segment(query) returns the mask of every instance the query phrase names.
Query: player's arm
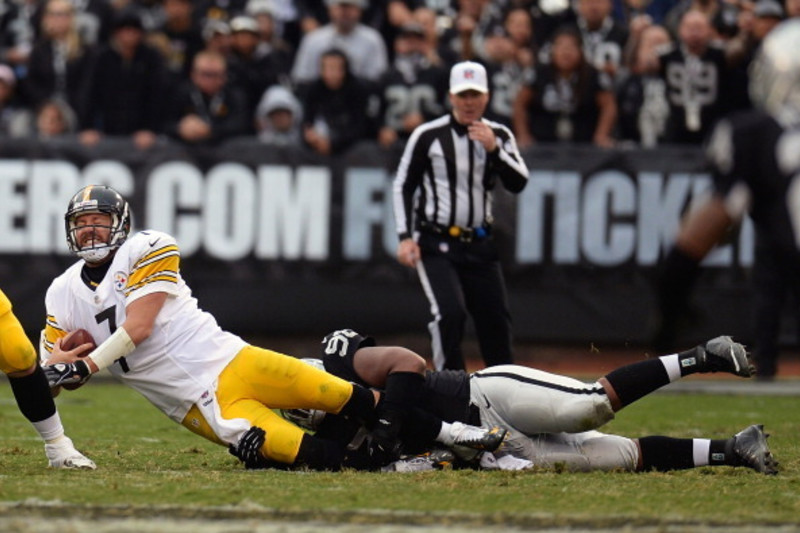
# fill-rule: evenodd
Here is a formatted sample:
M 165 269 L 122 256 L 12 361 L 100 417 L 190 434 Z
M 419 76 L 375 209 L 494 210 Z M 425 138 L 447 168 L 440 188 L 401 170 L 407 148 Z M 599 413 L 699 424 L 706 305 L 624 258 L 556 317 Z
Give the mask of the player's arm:
M 385 388 L 387 379 L 390 374 L 398 372 L 408 372 L 423 375 L 426 369 L 426 362 L 421 356 L 406 348 L 395 346 L 370 346 L 359 348 L 353 356 L 353 367 L 355 371 L 363 381 L 372 387 Z
M 98 346 L 86 359 L 92 374 L 111 365 L 118 359 L 127 355 L 133 351 L 135 347 L 148 338 L 152 332 L 155 321 L 167 298 L 167 292 L 154 292 L 137 299 L 129 304 L 126 308 L 126 319 L 120 327 L 105 341 Z
M 76 383 L 84 380 L 90 375 L 108 367 L 119 359 L 128 355 L 142 342 L 148 338 L 151 333 L 157 316 L 166 301 L 167 293 L 163 292 L 154 292 L 136 299 L 126 307 L 126 320 L 112 335 L 98 346 L 89 356 L 68 364 L 62 363 L 45 366 L 45 373 L 51 388 L 66 384 Z
M 705 257 L 710 251 L 723 237 L 728 229 L 735 223 L 735 219 L 730 215 L 727 205 L 721 197 L 714 195 L 701 205 L 691 210 L 685 220 L 676 239 L 676 246 L 689 256 L 699 261 Z

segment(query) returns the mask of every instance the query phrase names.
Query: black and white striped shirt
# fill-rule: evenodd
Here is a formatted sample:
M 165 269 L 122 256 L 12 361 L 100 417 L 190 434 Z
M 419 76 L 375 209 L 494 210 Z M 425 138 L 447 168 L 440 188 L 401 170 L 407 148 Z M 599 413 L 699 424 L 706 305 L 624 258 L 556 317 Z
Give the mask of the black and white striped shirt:
M 487 153 L 481 142 L 469 140 L 466 126 L 458 123 L 452 115 L 446 115 L 421 125 L 413 132 L 404 150 L 393 185 L 393 196 L 396 227 L 401 240 L 411 236 L 422 221 L 448 227 L 473 228 L 492 224 L 492 192 L 498 177 L 506 189 L 515 193 L 524 189 L 528 179 L 528 170 L 519 153 L 514 136 L 508 128 L 496 122 L 481 119 L 494 130 L 498 148 L 492 153 Z

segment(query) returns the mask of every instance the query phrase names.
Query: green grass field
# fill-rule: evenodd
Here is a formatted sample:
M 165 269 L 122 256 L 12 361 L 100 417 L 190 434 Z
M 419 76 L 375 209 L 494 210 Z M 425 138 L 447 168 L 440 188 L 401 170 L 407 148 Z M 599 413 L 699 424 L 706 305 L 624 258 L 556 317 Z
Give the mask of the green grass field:
M 443 471 L 411 474 L 344 473 L 301 473 L 266 471 L 244 471 L 225 449 L 200 439 L 166 418 L 132 390 L 107 382 L 92 382 L 78 391 L 62 393 L 57 402 L 69 435 L 98 465 L 98 471 L 50 471 L 38 437 L 17 409 L 6 381 L 0 383 L 0 502 L 62 502 L 77 509 L 128 506 L 146 510 L 150 506 L 182 506 L 199 511 L 209 507 L 231 506 L 235 509 L 269 509 L 300 516 L 342 520 L 364 510 L 383 516 L 385 511 L 396 511 L 408 521 L 424 523 L 423 517 L 455 517 L 481 524 L 534 524 L 545 518 L 551 523 L 613 524 L 617 523 L 792 524 L 800 522 L 800 429 L 797 397 L 739 396 L 655 394 L 626 409 L 604 430 L 628 436 L 659 435 L 724 438 L 753 423 L 763 423 L 772 435 L 770 444 L 783 469 L 778 476 L 763 476 L 747 469 L 705 468 L 667 474 Z

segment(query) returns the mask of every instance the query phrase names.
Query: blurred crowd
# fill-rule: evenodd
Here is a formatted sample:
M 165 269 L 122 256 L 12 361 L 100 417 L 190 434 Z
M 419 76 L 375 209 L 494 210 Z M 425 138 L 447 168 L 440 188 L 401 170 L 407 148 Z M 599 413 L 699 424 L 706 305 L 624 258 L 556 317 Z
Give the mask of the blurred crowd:
M 661 144 L 698 144 L 722 114 L 749 107 L 748 66 L 765 35 L 783 18 L 800 15 L 800 0 L 589 0 L 422 0 L 1 0 L 0 5 L 0 137 L 47 139 L 70 135 L 91 146 L 107 136 L 127 136 L 141 149 L 170 140 L 197 146 L 249 135 L 276 146 L 303 144 L 319 154 L 334 155 L 365 139 L 387 147 L 402 145 L 416 126 L 448 111 L 447 87 L 449 70 L 453 63 L 470 58 L 487 66 L 492 94 L 486 117 L 509 125 L 523 148 L 539 142 L 593 143 L 599 146 L 655 146 Z

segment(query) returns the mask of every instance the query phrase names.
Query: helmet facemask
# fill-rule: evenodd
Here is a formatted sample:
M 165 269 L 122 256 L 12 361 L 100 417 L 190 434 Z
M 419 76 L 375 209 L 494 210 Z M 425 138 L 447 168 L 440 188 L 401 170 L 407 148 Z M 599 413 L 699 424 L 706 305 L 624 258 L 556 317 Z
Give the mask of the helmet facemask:
M 107 259 L 111 253 L 122 245 L 126 240 L 130 230 L 130 216 L 128 204 L 121 196 L 110 188 L 95 186 L 90 186 L 76 194 L 71 201 L 65 217 L 67 240 L 70 251 L 83 259 L 88 263 L 100 263 Z M 88 231 L 87 228 L 108 230 L 108 237 L 105 242 L 95 241 L 88 245 L 82 247 L 78 239 L 78 231 Z M 108 215 L 111 219 L 109 224 L 86 224 L 78 225 L 77 220 L 81 215 L 100 214 Z

